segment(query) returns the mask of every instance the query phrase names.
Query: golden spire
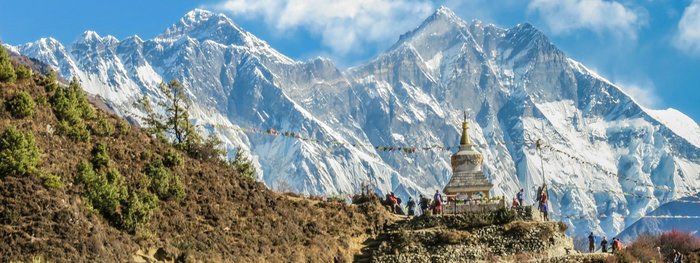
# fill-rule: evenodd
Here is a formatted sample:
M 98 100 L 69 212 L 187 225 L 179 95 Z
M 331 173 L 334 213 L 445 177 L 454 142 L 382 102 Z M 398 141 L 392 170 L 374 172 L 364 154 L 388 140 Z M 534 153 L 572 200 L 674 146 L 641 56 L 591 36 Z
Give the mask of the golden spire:
M 464 112 L 464 119 L 462 125 L 462 130 L 463 128 L 462 135 L 460 141 L 460 145 L 471 145 L 467 130 L 469 129 L 467 121 L 467 115 L 465 110 Z

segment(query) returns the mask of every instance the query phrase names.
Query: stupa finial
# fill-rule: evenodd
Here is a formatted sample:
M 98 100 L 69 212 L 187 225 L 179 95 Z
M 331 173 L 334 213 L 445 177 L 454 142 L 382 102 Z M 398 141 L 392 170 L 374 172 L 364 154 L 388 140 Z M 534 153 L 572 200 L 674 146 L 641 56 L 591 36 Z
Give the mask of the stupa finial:
M 467 114 L 465 110 L 464 112 L 464 117 L 462 125 L 462 130 L 463 128 L 462 135 L 460 141 L 460 145 L 469 145 L 471 144 L 468 133 L 468 129 L 469 129 L 467 121 Z

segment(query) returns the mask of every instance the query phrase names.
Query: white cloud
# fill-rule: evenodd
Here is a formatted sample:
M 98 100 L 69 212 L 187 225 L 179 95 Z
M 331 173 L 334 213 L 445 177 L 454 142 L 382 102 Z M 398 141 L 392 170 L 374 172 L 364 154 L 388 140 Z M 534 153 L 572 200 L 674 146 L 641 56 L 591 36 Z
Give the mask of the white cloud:
M 629 95 L 638 103 L 647 108 L 654 109 L 662 106 L 662 100 L 659 96 L 656 91 L 655 85 L 649 81 L 643 85 L 635 84 L 621 84 L 620 86 L 623 91 Z
M 689 54 L 700 55 L 700 0 L 694 0 L 684 11 L 682 16 L 678 25 L 678 31 L 674 38 L 673 44 L 677 48 Z
M 638 29 L 642 26 L 646 24 L 646 13 L 639 9 L 634 9 L 626 6 L 617 1 L 593 0 L 532 0 L 528 6 L 528 10 L 537 12 L 549 28 L 555 34 L 561 34 L 568 33 L 575 30 L 585 29 L 600 33 L 607 32 L 626 37 L 636 38 Z
M 433 2 L 426 0 L 336 0 L 332 1 L 324 0 L 227 0 L 216 5 L 216 9 L 249 19 L 261 19 L 269 26 L 281 31 L 294 30 L 301 28 L 320 37 L 322 44 L 336 54 L 345 55 L 359 52 L 364 45 L 374 45 L 395 39 L 401 34 L 416 26 L 434 10 Z

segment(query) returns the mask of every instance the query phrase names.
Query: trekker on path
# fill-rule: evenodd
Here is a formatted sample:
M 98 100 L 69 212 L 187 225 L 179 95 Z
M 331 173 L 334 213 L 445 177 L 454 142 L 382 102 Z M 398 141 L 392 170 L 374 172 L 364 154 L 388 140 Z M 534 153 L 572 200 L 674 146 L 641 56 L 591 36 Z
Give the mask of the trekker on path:
M 516 197 L 520 206 L 523 206 L 524 205 L 523 200 L 524 190 L 522 187 L 519 192 L 516 195 Z
M 603 237 L 603 238 L 600 244 L 601 246 L 601 250 L 603 253 L 607 253 L 608 251 L 607 252 L 608 240 L 607 242 L 606 237 Z
M 391 192 L 389 198 L 392 213 L 397 213 L 398 200 L 393 192 Z
M 589 253 L 593 253 L 595 250 L 595 238 L 593 234 L 593 232 L 592 231 L 588 237 L 589 245 Z
M 430 200 L 426 198 L 421 194 L 419 196 L 419 206 L 421 210 L 421 214 L 427 214 L 428 209 Z
M 542 207 L 541 196 L 542 198 L 542 188 L 540 185 L 537 189 L 536 196 L 536 200 L 538 204 L 538 210 L 541 211 Z
M 515 197 L 514 199 L 513 197 L 512 207 L 518 207 L 520 205 Z
M 442 205 L 443 201 L 442 196 L 439 191 L 440 190 L 436 190 L 436 192 L 434 196 L 434 200 L 433 200 L 435 204 L 433 214 L 437 215 L 438 214 L 442 214 Z
M 412 197 L 409 197 L 409 199 L 407 203 L 408 213 L 409 216 L 414 216 L 415 214 L 415 208 L 416 204 Z
M 542 211 L 545 222 L 546 221 L 550 220 L 548 218 L 548 207 L 546 203 L 545 202 L 542 206 Z

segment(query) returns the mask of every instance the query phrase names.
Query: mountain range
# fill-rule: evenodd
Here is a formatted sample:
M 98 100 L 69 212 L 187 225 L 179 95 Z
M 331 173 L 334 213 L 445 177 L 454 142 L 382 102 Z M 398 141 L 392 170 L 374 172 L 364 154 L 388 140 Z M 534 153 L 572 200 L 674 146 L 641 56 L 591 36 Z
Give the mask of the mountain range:
M 405 197 L 442 189 L 451 176 L 449 157 L 459 140 L 462 111 L 469 111 L 470 136 L 484 157 L 484 173 L 494 185 L 491 194 L 511 198 L 523 187 L 526 203 L 534 203 L 535 189 L 547 181 L 553 218 L 569 223 L 571 233 L 580 234 L 591 232 L 612 237 L 664 203 L 696 193 L 700 185 L 700 128 L 694 121 L 675 109 L 655 110 L 640 105 L 620 87 L 567 56 L 540 31 L 526 22 L 507 29 L 475 20 L 466 22 L 442 6 L 415 29 L 400 36 L 395 44 L 368 62 L 346 69 L 339 68 L 330 59 L 318 58 L 302 61 L 291 59 L 240 27 L 225 15 L 195 8 L 155 38 L 145 40 L 135 35 L 121 40 L 88 31 L 68 46 L 50 37 L 18 46 L 6 46 L 12 51 L 41 61 L 53 67 L 63 78 L 77 77 L 87 92 L 103 98 L 118 115 L 137 121 L 141 112 L 133 103 L 144 95 L 155 101 L 164 99 L 157 84 L 175 78 L 183 83 L 191 100 L 192 119 L 202 130 L 220 137 L 231 155 L 238 146 L 250 155 L 259 171 L 258 179 L 273 189 L 314 195 L 353 194 L 366 182 L 382 193 L 394 192 Z

